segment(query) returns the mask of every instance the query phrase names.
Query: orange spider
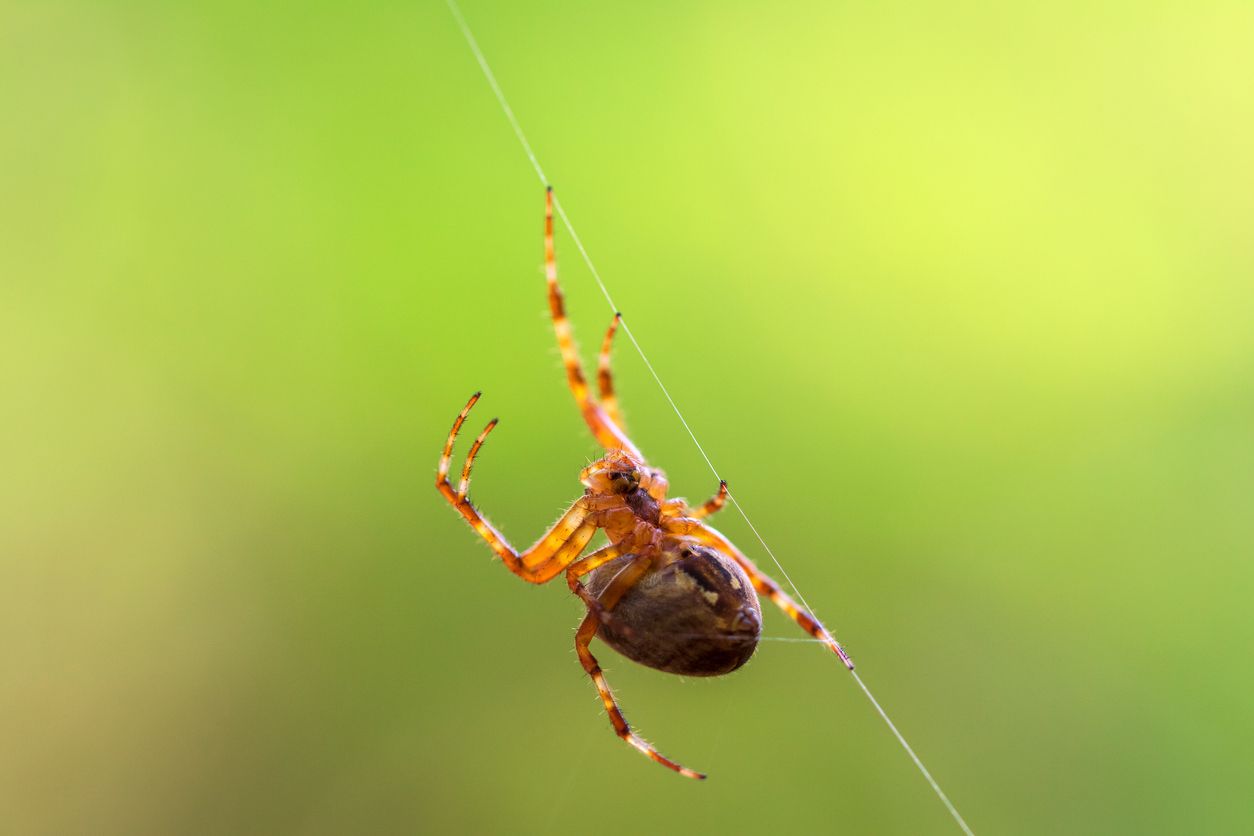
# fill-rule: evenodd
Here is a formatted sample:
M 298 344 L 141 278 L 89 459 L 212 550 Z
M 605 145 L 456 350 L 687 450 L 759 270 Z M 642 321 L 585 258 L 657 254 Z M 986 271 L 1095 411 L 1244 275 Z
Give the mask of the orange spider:
M 610 350 L 621 315 L 616 315 L 602 343 L 598 366 L 599 401 L 593 400 L 573 338 L 558 284 L 553 237 L 553 201 L 551 188 L 546 191 L 545 260 L 550 310 L 570 389 L 584 418 L 607 453 L 579 474 L 586 491 L 536 544 L 520 554 L 479 512 L 467 497 L 473 461 L 498 419 L 492 419 L 470 447 L 456 490 L 447 479 L 455 438 L 481 393 L 475 393 L 455 420 L 441 455 L 435 486 L 515 574 L 529 582 L 542 585 L 564 572 L 571 591 L 582 599 L 588 611 L 576 633 L 575 646 L 582 665 L 596 685 L 616 733 L 650 759 L 696 780 L 707 777 L 667 759 L 633 732 L 621 712 L 588 645 L 595 636 L 635 662 L 663 671 L 690 676 L 720 676 L 741 667 L 753 654 L 761 634 L 761 610 L 756 592 L 764 594 L 812 636 L 823 641 L 852 670 L 852 662 L 828 631 L 704 519 L 724 507 L 728 494 L 725 481 L 715 496 L 696 509 L 681 499 L 667 499 L 668 483 L 661 471 L 650 467 L 625 432 L 611 381 Z M 582 558 L 582 552 L 598 529 L 605 530 L 610 544 Z

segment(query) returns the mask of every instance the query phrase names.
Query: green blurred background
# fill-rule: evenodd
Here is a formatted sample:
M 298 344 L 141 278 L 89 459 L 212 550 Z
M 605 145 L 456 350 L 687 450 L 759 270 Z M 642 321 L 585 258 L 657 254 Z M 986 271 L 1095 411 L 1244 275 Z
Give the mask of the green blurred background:
M 665 752 L 712 777 L 698 786 L 648 763 L 614 737 L 571 647 L 580 608 L 560 584 L 534 589 L 508 574 L 430 486 L 446 428 L 471 390 L 487 393 L 474 423 L 503 417 L 479 465 L 474 497 L 517 544 L 528 545 L 578 492 L 577 470 L 597 453 L 566 392 L 544 311 L 540 188 L 443 3 L 0 2 L 0 10 L 0 769 L 0 831 L 17 834 L 674 833 L 951 833 L 957 830 L 849 677 L 814 645 L 767 642 L 748 668 L 722 680 L 686 681 L 642 669 L 597 646 L 630 720 Z M 755 3 L 507 4 L 466 0 L 465 12 L 606 281 L 709 452 L 805 594 L 850 648 L 868 682 L 980 834 L 1242 833 L 1254 830 L 1251 794 L 1254 494 L 1254 6 L 1248 3 Z M 682 495 L 704 499 L 716 484 L 637 357 L 622 350 L 617 369 L 633 435 Z M 572 317 L 585 348 L 595 345 L 611 314 L 565 236 L 558 237 Z M 745 526 L 726 511 L 720 525 L 760 560 Z M 768 635 L 800 635 L 771 611 Z

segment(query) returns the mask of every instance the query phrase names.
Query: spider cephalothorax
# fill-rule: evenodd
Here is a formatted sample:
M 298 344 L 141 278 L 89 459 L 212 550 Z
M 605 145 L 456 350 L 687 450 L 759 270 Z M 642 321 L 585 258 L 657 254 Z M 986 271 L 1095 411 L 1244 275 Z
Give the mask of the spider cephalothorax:
M 580 480 L 590 493 L 626 495 L 638 490 L 643 490 L 659 501 L 665 499 L 668 484 L 661 472 L 646 467 L 644 463 L 628 452 L 618 449 L 612 449 L 603 457 L 581 471 Z
M 649 467 L 626 433 L 612 385 L 610 350 L 619 319 L 616 315 L 601 346 L 597 375 L 599 399 L 593 399 L 571 333 L 558 283 L 553 244 L 553 207 L 551 191 L 546 194 L 545 251 L 550 310 L 570 389 L 588 425 L 607 453 L 579 474 L 586 491 L 547 533 L 528 550 L 518 553 L 466 497 L 473 463 L 496 419 L 491 420 L 469 449 L 456 490 L 448 478 L 454 440 L 480 394 L 473 395 L 453 424 L 440 461 L 435 486 L 516 575 L 532 583 L 544 583 L 564 573 L 570 590 L 584 601 L 588 610 L 574 640 L 581 663 L 595 683 L 617 734 L 648 757 L 691 778 L 706 777 L 669 760 L 631 731 L 588 647 L 595 635 L 627 657 L 652 668 L 681 675 L 710 676 L 733 672 L 751 657 L 760 637 L 761 615 L 757 594 L 765 594 L 811 635 L 822 640 L 851 667 L 846 654 L 817 619 L 801 608 L 721 534 L 703 520 L 723 507 L 728 496 L 725 482 L 714 497 L 694 509 L 682 499 L 667 499 L 668 483 L 660 470 Z M 583 552 L 598 529 L 605 532 L 610 544 L 585 556 Z

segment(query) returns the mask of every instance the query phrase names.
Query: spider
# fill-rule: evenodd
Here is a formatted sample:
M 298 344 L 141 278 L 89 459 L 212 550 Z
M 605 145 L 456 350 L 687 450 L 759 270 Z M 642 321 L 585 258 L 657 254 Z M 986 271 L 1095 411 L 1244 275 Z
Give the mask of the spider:
M 824 642 L 852 670 L 850 658 L 819 621 L 799 605 L 724 536 L 704 521 L 725 506 L 729 494 L 725 480 L 712 498 L 694 509 L 684 499 L 667 499 L 668 483 L 661 470 L 651 467 L 626 433 L 614 389 L 610 362 L 612 342 L 622 316 L 616 313 L 602 343 L 597 368 L 598 399 L 593 399 L 564 308 L 564 298 L 558 283 L 553 234 L 553 194 L 546 188 L 545 227 L 545 264 L 550 312 L 569 387 L 586 422 L 606 453 L 579 474 L 585 492 L 531 548 L 519 553 L 478 510 L 467 496 L 474 460 L 499 419 L 493 418 L 471 445 L 455 489 L 448 477 L 455 439 L 481 394 L 476 391 L 454 421 L 437 468 L 436 488 L 504 562 L 507 569 L 530 583 L 543 584 L 564 573 L 568 587 L 588 608 L 574 638 L 578 657 L 597 689 L 616 734 L 652 760 L 692 779 L 707 777 L 664 756 L 632 731 L 619 707 L 589 646 L 594 636 L 635 662 L 661 671 L 688 676 L 714 676 L 730 673 L 744 664 L 755 651 L 762 627 L 758 594 L 765 595 L 812 636 Z M 604 530 L 610 543 L 588 555 L 582 554 L 596 531 Z

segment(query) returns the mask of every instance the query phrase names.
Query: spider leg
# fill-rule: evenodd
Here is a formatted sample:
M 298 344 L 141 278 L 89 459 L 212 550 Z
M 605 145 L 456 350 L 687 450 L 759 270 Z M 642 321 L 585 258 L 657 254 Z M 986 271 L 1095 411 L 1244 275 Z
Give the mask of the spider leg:
M 486 438 L 499 422 L 499 419 L 494 417 L 485 427 L 473 443 L 468 453 L 464 463 L 457 493 L 458 499 L 465 499 L 468 490 L 470 477 L 474 462 Z
M 605 335 L 598 358 L 597 378 L 600 404 L 610 420 L 625 432 L 626 427 L 620 411 L 616 394 L 614 390 L 611 368 L 611 353 L 613 340 L 621 320 L 621 314 L 616 313 Z
M 749 576 L 754 588 L 761 594 L 766 596 L 808 633 L 813 637 L 820 640 L 839 657 L 849 670 L 854 670 L 854 664 L 846 652 L 821 622 L 784 592 L 777 582 L 764 573 L 721 533 L 694 518 L 676 518 L 662 523 L 669 531 L 689 537 L 722 553 L 737 562 Z
M 608 545 L 584 557 L 567 567 L 566 578 L 569 587 L 603 623 L 609 623 L 611 619 L 610 611 L 622 596 L 639 578 L 647 566 L 634 569 L 636 562 L 631 562 L 620 571 L 597 598 L 578 579 L 603 565 L 631 552 L 636 544 L 629 538 L 614 544 Z M 630 634 L 634 632 L 631 628 L 620 624 L 618 630 Z M 628 572 L 624 581 L 618 581 L 619 576 Z
M 723 480 L 720 484 L 717 494 L 698 508 L 692 511 L 691 516 L 698 519 L 702 519 L 711 515 L 722 509 L 726 503 L 728 495 L 727 481 Z
M 633 732 L 621 711 L 604 677 L 601 667 L 589 649 L 590 642 L 598 631 L 600 620 L 598 613 L 590 609 L 577 631 L 575 642 L 577 653 L 584 668 L 596 686 L 612 725 L 618 736 L 652 760 L 687 777 L 703 780 L 705 775 L 682 766 L 660 754 L 656 749 Z M 653 557 L 646 553 L 639 556 L 619 572 L 600 596 L 600 606 L 606 610 L 612 609 L 622 595 L 635 584 L 652 565 Z
M 591 398 L 583 364 L 574 343 L 571 326 L 566 316 L 563 295 L 558 283 L 553 231 L 553 214 L 554 208 L 552 190 L 550 186 L 546 191 L 545 235 L 545 263 L 550 312 L 558 344 L 566 371 L 568 385 L 584 418 L 597 440 L 607 449 L 624 449 L 643 462 L 643 457 L 607 410 Z
M 624 544 L 620 543 L 606 546 L 582 558 L 568 566 L 565 571 L 567 582 L 571 592 L 584 601 L 590 611 L 595 611 L 602 622 L 608 619 L 608 613 L 602 603 L 583 586 L 579 579 L 584 575 L 607 563 L 620 557 L 625 553 Z
M 435 486 L 445 498 L 466 520 L 503 561 L 510 571 L 529 582 L 539 584 L 551 580 L 578 557 L 598 528 L 591 515 L 598 507 L 598 498 L 585 496 L 576 501 L 551 528 L 529 549 L 520 554 L 468 499 L 467 494 L 473 463 L 484 441 L 497 422 L 494 418 L 474 442 L 463 467 L 459 485 L 455 491 L 448 478 L 453 447 L 457 436 L 469 413 L 480 397 L 480 393 L 475 393 L 457 417 L 446 441 L 438 468 Z

